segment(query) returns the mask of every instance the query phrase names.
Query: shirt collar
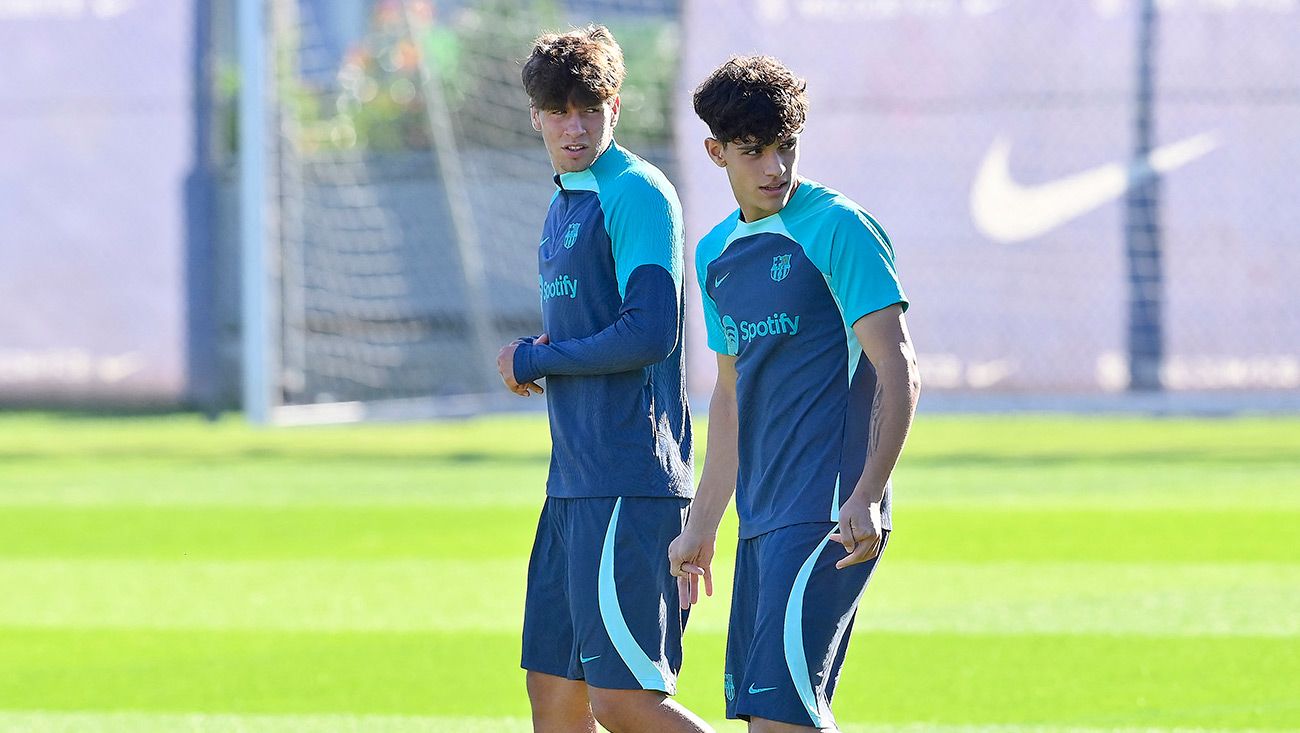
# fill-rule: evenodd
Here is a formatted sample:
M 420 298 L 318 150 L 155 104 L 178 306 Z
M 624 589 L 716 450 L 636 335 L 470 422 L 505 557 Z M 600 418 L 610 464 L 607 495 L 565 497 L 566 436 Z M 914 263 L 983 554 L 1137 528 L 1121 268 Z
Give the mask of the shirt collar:
M 596 173 L 611 163 L 607 161 L 617 157 L 612 151 L 622 152 L 615 141 L 611 140 L 609 146 L 601 152 L 589 167 L 580 171 L 557 173 L 553 177 L 556 186 L 563 190 L 572 191 L 576 190 L 599 191 L 596 177 Z

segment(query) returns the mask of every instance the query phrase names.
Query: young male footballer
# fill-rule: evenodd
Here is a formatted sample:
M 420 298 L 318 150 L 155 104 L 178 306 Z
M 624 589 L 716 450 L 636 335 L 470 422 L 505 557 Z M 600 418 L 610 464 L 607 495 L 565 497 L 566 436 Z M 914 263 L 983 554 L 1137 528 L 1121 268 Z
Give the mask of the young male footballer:
M 509 343 L 498 356 L 498 369 L 507 388 L 526 397 L 545 378 L 552 446 L 547 493 L 530 559 L 523 629 L 522 659 L 536 732 L 595 732 L 596 721 L 614 733 L 708 731 L 703 721 L 671 699 L 681 661 L 684 615 L 677 612 L 677 584 L 666 562 L 667 545 L 681 530 L 693 488 L 691 429 L 682 362 L 682 216 L 676 191 L 659 170 L 616 144 L 613 135 L 620 113 L 619 91 L 625 75 L 622 51 L 606 27 L 592 26 L 570 32 L 538 36 L 521 73 L 534 129 L 540 132 L 553 166 L 556 189 L 540 236 L 538 259 L 544 334 Z
M 697 599 L 700 578 L 709 592 L 717 527 L 734 490 L 740 524 L 724 680 L 727 717 L 747 720 L 751 732 L 838 730 L 831 706 L 856 611 L 890 532 L 890 476 L 908 433 L 919 392 L 917 365 L 903 314 L 908 304 L 895 272 L 893 246 L 877 221 L 846 196 L 799 175 L 800 137 L 807 113 L 806 83 L 771 56 L 734 57 L 715 70 L 694 92 L 694 109 L 711 131 L 704 148 L 726 174 L 739 207 L 701 240 L 695 256 L 709 345 L 717 353 L 718 375 L 711 402 L 706 463 L 686 526 L 669 548 L 669 560 L 685 606 Z

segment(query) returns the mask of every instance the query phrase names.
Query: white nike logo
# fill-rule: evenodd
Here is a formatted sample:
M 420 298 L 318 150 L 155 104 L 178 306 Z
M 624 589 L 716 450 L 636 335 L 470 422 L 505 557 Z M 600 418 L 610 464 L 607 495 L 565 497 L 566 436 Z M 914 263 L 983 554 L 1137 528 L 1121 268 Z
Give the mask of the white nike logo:
M 1131 182 L 1150 172 L 1165 173 L 1183 166 L 1214 150 L 1219 144 L 1215 134 L 1207 132 L 1155 149 L 1148 155 L 1145 166 L 1132 171 L 1122 163 L 1110 163 L 1050 182 L 1024 187 L 1012 179 L 1009 168 L 1010 142 L 1004 136 L 996 139 L 983 160 L 971 189 L 970 205 L 973 222 L 979 231 L 993 241 L 1007 244 L 1025 241 L 1046 233 L 1124 194 Z
M 715 279 L 714 284 L 715 288 L 719 287 L 725 279 L 729 277 L 731 273 L 729 272 L 722 276 Z
M 132 6 L 136 4 L 136 0 L 95 0 L 91 3 L 94 14 L 101 18 L 109 18 L 120 15 L 130 10 Z
M 549 240 L 549 236 L 544 238 L 543 238 L 539 244 L 539 247 L 544 246 L 547 241 Z
M 1002 9 L 1006 5 L 1009 0 L 965 0 L 963 4 L 965 10 L 968 15 L 975 16 L 980 16 L 990 14 Z

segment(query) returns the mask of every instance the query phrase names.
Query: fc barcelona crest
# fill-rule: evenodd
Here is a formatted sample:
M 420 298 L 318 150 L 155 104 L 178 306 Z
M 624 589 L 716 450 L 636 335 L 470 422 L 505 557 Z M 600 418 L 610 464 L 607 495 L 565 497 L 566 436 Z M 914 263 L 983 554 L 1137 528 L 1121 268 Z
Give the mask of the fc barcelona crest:
M 571 249 L 574 245 L 578 237 L 581 225 L 581 222 L 577 222 L 570 224 L 565 234 L 563 245 L 566 249 Z
M 779 282 L 783 280 L 788 276 L 791 266 L 791 254 L 786 254 L 774 257 L 771 272 L 771 277 L 774 281 Z
M 724 693 L 725 697 L 728 702 L 734 701 L 735 697 L 734 679 L 732 674 L 724 674 Z

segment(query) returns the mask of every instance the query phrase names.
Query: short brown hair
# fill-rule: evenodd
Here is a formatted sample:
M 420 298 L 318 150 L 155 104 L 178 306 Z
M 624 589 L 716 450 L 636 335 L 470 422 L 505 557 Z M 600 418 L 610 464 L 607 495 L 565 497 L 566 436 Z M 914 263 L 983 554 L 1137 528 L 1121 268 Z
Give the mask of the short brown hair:
M 589 25 L 564 33 L 546 33 L 535 39 L 533 48 L 522 69 L 523 85 L 532 105 L 540 109 L 565 109 L 571 101 L 581 105 L 600 104 L 618 95 L 626 74 L 622 51 L 612 33 L 604 25 Z
M 806 120 L 808 105 L 805 80 L 797 76 L 772 56 L 733 56 L 720 66 L 694 91 L 694 111 L 708 126 L 713 137 L 723 143 L 738 141 L 757 143 L 765 146 L 799 132 Z

